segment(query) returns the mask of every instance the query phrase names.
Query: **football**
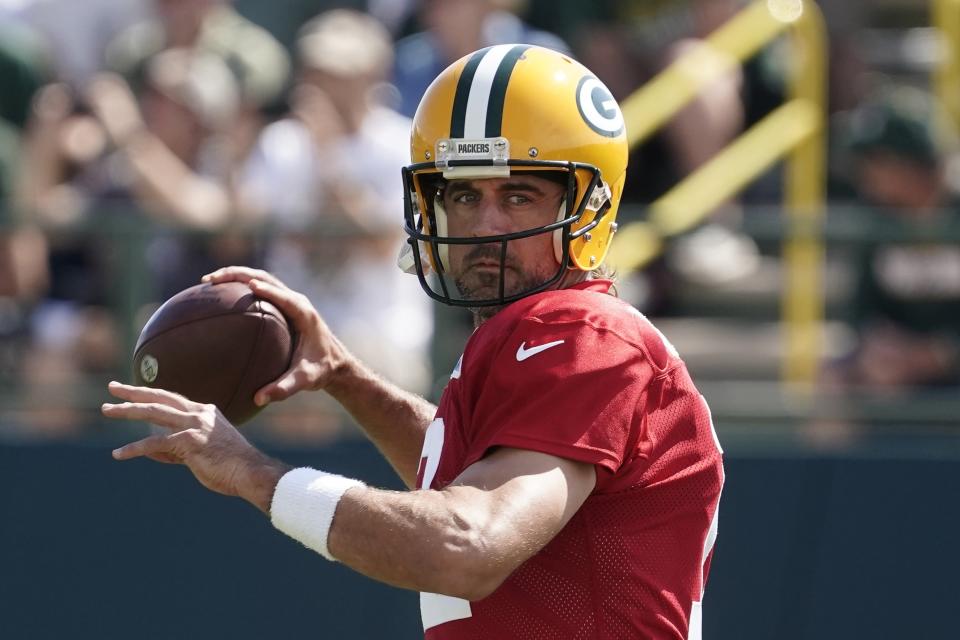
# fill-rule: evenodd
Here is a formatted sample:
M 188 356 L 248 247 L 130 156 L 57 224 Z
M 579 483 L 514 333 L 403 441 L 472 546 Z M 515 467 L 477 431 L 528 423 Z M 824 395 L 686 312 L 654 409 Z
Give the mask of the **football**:
M 240 424 L 252 418 L 261 409 L 254 404 L 254 392 L 281 375 L 290 365 L 294 343 L 292 332 L 283 314 L 272 304 L 255 296 L 246 284 L 237 282 L 204 284 L 191 287 L 170 298 L 154 313 L 143 328 L 134 349 L 133 372 L 136 385 L 167 389 L 198 402 L 215 404 L 232 424 Z

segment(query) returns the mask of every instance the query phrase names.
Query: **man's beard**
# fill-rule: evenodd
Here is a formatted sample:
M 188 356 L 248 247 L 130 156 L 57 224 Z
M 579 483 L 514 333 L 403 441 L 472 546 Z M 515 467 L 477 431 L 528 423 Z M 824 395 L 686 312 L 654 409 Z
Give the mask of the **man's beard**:
M 464 263 L 467 267 L 455 280 L 455 285 L 463 301 L 479 300 L 495 300 L 501 297 L 500 292 L 501 278 L 505 279 L 503 291 L 504 298 L 539 287 L 550 279 L 550 275 L 540 273 L 541 268 L 531 273 L 526 273 L 519 269 L 508 255 L 503 265 L 501 261 L 501 249 L 494 245 L 481 245 L 474 248 L 465 258 Z M 477 324 L 493 316 L 507 305 L 486 306 L 468 307 L 474 315 Z M 476 269 L 471 265 L 481 261 L 497 262 L 499 269 Z

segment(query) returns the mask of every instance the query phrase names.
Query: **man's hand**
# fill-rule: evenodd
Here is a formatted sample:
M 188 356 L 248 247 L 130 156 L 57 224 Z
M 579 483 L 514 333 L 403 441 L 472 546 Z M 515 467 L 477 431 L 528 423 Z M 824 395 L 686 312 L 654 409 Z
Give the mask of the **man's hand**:
M 111 73 L 101 73 L 91 81 L 87 94 L 87 100 L 93 112 L 106 131 L 114 145 L 121 147 L 137 133 L 144 130 L 145 126 L 139 106 L 133 92 L 121 76 Z
M 330 330 L 306 296 L 290 289 L 277 278 L 266 271 L 244 267 L 233 266 L 220 269 L 203 277 L 202 281 L 208 283 L 218 283 L 234 281 L 245 282 L 255 294 L 274 304 L 294 325 L 298 338 L 290 368 L 275 381 L 261 388 L 255 395 L 255 401 L 258 406 L 285 399 L 300 391 L 325 389 L 332 382 L 337 371 L 350 361 L 352 357 Z
M 168 433 L 153 435 L 114 450 L 113 455 L 116 460 L 126 460 L 143 456 L 159 462 L 185 464 L 203 486 L 217 493 L 244 498 L 268 514 L 274 489 L 279 479 L 291 468 L 270 458 L 252 446 L 223 416 L 215 406 L 193 402 L 177 394 L 165 390 L 130 386 L 111 381 L 108 387 L 111 394 L 125 401 L 118 404 L 104 403 L 101 413 L 110 418 L 146 421 L 165 429 Z
M 317 146 L 321 148 L 327 147 L 337 142 L 346 132 L 346 127 L 342 117 L 336 109 L 327 92 L 314 85 L 301 83 L 293 88 L 291 95 L 291 111 L 307 128 Z

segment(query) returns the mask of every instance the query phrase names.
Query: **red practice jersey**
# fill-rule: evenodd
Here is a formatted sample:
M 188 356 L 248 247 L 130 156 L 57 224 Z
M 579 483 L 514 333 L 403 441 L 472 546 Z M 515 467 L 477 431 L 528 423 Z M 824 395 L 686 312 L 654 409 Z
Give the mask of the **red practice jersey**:
M 573 518 L 549 544 L 519 567 L 491 596 L 475 602 L 433 594 L 421 594 L 421 611 L 427 640 L 689 639 L 700 637 L 700 608 L 716 533 L 718 504 L 723 483 L 722 454 L 712 426 L 709 410 L 673 347 L 645 317 L 629 305 L 608 294 L 610 281 L 595 279 L 572 288 L 535 294 L 510 305 L 485 323 L 472 335 L 441 399 L 436 417 L 426 433 L 417 486 L 441 489 L 496 446 L 536 451 L 596 465 L 596 487 Z

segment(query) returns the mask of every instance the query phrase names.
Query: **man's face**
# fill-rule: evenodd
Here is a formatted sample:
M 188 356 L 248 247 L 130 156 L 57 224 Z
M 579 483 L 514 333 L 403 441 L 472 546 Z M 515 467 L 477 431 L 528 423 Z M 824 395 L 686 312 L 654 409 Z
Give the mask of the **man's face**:
M 443 201 L 448 223 L 447 234 L 456 237 L 477 237 L 503 235 L 543 226 L 556 221 L 565 188 L 560 184 L 547 179 L 520 173 L 510 177 L 473 180 L 453 180 L 444 188 Z M 449 269 L 463 298 L 467 300 L 499 298 L 501 243 L 477 245 L 449 245 Z M 504 295 L 509 296 L 539 285 L 551 278 L 558 268 L 553 249 L 552 232 L 508 242 L 504 268 Z
M 857 186 L 862 195 L 874 204 L 899 210 L 905 215 L 915 215 L 925 209 L 938 206 L 944 189 L 940 169 L 890 153 L 882 152 L 873 152 L 864 156 L 857 164 Z

